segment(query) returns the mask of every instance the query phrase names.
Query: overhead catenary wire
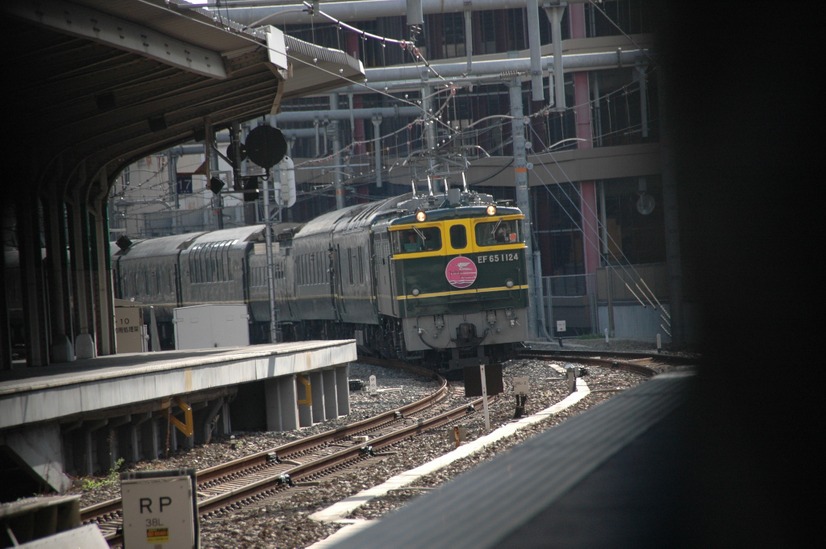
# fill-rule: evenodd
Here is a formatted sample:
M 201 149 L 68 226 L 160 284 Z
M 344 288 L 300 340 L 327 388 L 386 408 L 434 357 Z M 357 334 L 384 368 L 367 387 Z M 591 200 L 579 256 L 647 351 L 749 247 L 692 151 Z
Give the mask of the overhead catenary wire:
M 600 252 L 600 246 L 604 246 L 606 253 L 616 261 L 616 265 L 608 261 L 608 267 L 613 270 L 621 269 L 622 273 L 632 279 L 638 278 L 639 282 L 633 281 L 636 291 L 625 281 L 626 287 L 642 306 L 646 308 L 646 301 L 652 308 L 661 310 L 667 315 L 660 302 L 621 250 L 609 232 L 601 232 L 602 224 L 598 215 L 593 211 L 581 212 L 580 217 L 584 226 L 571 219 L 574 224 L 586 237 L 586 245 L 595 247 Z M 413 126 L 437 123 L 448 129 L 448 136 L 436 145 L 445 151 L 451 147 L 474 127 L 490 120 L 495 117 L 487 117 L 465 125 L 464 129 L 453 128 L 441 120 L 441 115 L 445 113 L 449 107 L 448 101 L 455 100 L 457 90 L 462 88 L 450 83 L 450 95 L 440 108 L 431 113 L 423 111 L 421 116 L 406 127 L 387 134 L 379 139 L 390 139 Z M 381 40 L 383 48 L 388 43 L 398 44 L 411 53 L 414 61 L 418 65 L 420 61 L 428 68 L 429 74 L 435 74 L 444 80 L 430 63 L 422 57 L 411 41 L 400 39 L 390 39 L 369 33 L 347 24 L 317 9 L 318 14 L 334 22 L 337 26 L 358 34 L 364 42 L 367 38 Z M 633 44 L 640 49 L 649 61 L 653 62 L 651 56 L 636 43 L 632 36 L 627 33 L 600 8 L 593 0 L 589 0 L 589 4 L 625 36 Z M 357 85 L 376 93 L 391 97 L 398 101 L 400 99 L 387 93 L 387 87 L 383 90 L 370 86 L 365 83 L 356 83 Z M 581 191 L 565 176 L 567 180 L 556 184 L 570 183 L 580 198 L 580 203 L 591 209 L 587 202 L 583 201 Z M 329 155 L 321 159 L 314 159 L 307 161 L 306 165 L 328 161 L 334 155 Z M 613 94 L 620 91 L 615 91 L 595 99 L 609 102 Z M 547 115 L 548 106 L 538 112 L 525 118 Z M 635 127 L 627 127 L 623 129 L 615 129 L 614 133 L 635 131 Z M 366 140 L 350 144 L 343 150 L 352 150 L 356 144 L 364 144 Z M 513 118 L 507 115 L 498 116 L 502 124 Z M 408 159 L 426 149 L 422 147 L 417 151 L 413 151 L 408 155 Z M 577 206 L 568 193 L 563 194 L 572 205 Z M 612 134 L 601 134 L 593 138 L 601 139 Z M 607 115 L 609 119 L 614 114 L 612 109 L 608 109 Z M 597 235 L 597 242 L 593 241 L 588 235 Z M 613 249 L 620 250 L 619 257 L 613 253 Z M 570 217 L 567 207 L 561 209 Z M 542 138 L 537 134 L 537 142 L 542 143 Z M 554 200 L 559 201 L 555 194 L 550 193 Z M 311 8 L 309 2 L 303 2 L 306 7 Z M 491 131 L 493 125 L 482 131 Z M 544 163 L 540 165 L 550 173 Z M 606 234 L 606 241 L 603 241 L 602 234 Z M 418 138 L 420 143 L 423 138 L 420 134 Z M 627 93 L 624 98 L 627 104 L 628 98 Z M 575 107 L 571 107 L 566 110 L 570 112 Z M 613 242 L 614 247 L 606 245 Z M 596 226 L 591 222 L 596 219 Z M 549 152 L 554 162 L 553 154 Z M 536 133 L 532 126 L 531 131 Z M 437 95 L 438 91 L 431 95 Z M 547 189 L 547 183 L 543 183 Z
M 536 174 L 551 197 L 560 205 L 575 227 L 585 235 L 587 227 L 588 233 L 600 235 L 599 229 L 603 227 L 596 212 L 592 211 L 583 198 L 581 191 L 565 173 L 564 169 L 555 159 L 553 153 L 549 153 L 552 161 L 565 177 L 565 181 L 560 182 L 553 176 L 545 163 L 540 164 L 557 185 L 564 183 L 569 184 L 580 199 L 580 205 L 575 204 L 567 193 L 563 193 L 575 209 L 580 212 L 579 218 L 583 220 L 583 224 L 577 222 L 555 195 L 549 191 L 548 183 L 542 181 L 541 174 Z M 628 279 L 620 278 L 627 289 L 643 308 L 647 307 L 641 295 L 647 300 L 652 309 L 665 312 L 660 302 L 622 251 L 619 258 L 611 251 L 611 247 L 606 245 L 609 254 L 616 259 L 619 266 Z M 591 242 L 591 246 L 597 246 L 596 251 L 600 252 L 599 246 L 607 243 L 598 235 L 598 243 Z M 616 266 L 608 262 L 606 267 L 616 272 Z M 588 215 L 584 215 L 581 209 L 583 204 L 586 205 Z M 638 290 L 634 291 L 627 280 L 632 282 Z M 593 226 L 588 220 L 595 219 L 597 225 Z M 670 317 L 662 319 L 670 326 Z M 608 239 L 613 242 L 613 238 L 606 232 Z M 532 131 L 541 142 L 541 137 L 536 133 Z M 640 288 L 640 281 L 646 289 Z M 617 250 L 621 250 L 620 246 L 615 246 Z

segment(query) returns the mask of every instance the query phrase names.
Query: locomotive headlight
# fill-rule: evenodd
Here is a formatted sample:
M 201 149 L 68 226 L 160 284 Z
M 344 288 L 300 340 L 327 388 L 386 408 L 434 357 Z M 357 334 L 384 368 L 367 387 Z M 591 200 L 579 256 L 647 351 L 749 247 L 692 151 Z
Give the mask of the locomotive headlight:
M 487 206 L 486 211 L 487 215 L 492 216 L 496 214 L 497 210 L 496 206 L 492 204 Z
M 421 210 L 420 210 L 416 212 L 415 217 L 418 222 L 423 222 L 425 221 L 427 216 L 425 212 Z
M 512 288 L 514 285 L 514 283 L 512 279 L 507 279 L 505 285 L 507 286 L 505 287 Z
M 414 288 L 412 291 L 412 295 L 415 296 L 421 295 L 420 294 L 420 290 L 418 288 Z

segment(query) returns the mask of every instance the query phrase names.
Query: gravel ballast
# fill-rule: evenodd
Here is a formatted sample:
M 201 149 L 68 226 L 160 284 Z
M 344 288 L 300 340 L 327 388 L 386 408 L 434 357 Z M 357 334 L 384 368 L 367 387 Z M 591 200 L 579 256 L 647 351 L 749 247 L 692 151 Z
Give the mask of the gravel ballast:
M 241 509 L 231 515 L 202 519 L 200 525 L 201 548 L 245 547 L 256 548 L 290 548 L 307 547 L 337 531 L 342 524 L 313 520 L 309 516 L 343 499 L 375 486 L 400 473 L 415 468 L 455 449 L 454 428 L 450 426 L 403 442 L 367 461 L 367 466 L 299 490 L 286 499 Z M 436 387 L 435 382 L 398 370 L 391 370 L 354 362 L 350 367 L 349 378 L 366 380 L 375 374 L 380 391 L 372 395 L 365 390 L 350 391 L 351 412 L 348 416 L 296 431 L 285 432 L 241 433 L 161 459 L 137 463 L 128 467 L 128 471 L 188 468 L 202 469 L 242 456 L 269 449 L 307 435 L 328 430 L 401 406 L 430 394 Z M 644 382 L 643 378 L 614 369 L 588 366 L 583 380 L 592 392 L 578 403 L 509 436 L 486 445 L 480 450 L 422 477 L 414 484 L 371 500 L 354 510 L 348 519 L 375 519 L 440 485 L 532 436 L 550 428 L 632 386 Z M 524 404 L 524 415 L 534 414 L 564 399 L 569 394 L 568 383 L 559 363 L 555 369 L 543 361 L 525 359 L 507 362 L 504 367 L 505 391 L 489 404 L 488 413 L 491 431 L 516 419 L 516 397 L 513 393 L 513 378 L 528 378 L 531 392 Z M 120 496 L 119 482 L 96 479 L 78 479 L 76 492 L 82 494 L 81 506 Z M 483 410 L 477 410 L 460 424 L 467 443 L 488 433 Z M 461 384 L 452 383 L 451 398 L 458 406 L 473 399 L 465 398 Z

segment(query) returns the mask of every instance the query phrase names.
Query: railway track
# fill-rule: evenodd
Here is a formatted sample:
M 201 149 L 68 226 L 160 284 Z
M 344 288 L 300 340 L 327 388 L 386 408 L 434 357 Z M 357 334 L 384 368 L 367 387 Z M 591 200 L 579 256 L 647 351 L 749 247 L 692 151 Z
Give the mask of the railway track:
M 424 431 L 441 427 L 463 417 L 476 406 L 481 406 L 481 400 L 432 415 L 433 409 L 448 396 L 450 389 L 446 380 L 427 370 L 405 365 L 408 370 L 437 379 L 438 388 L 425 398 L 379 415 L 331 431 L 308 437 L 196 472 L 198 514 L 203 517 L 222 514 L 242 506 L 249 505 L 335 473 L 358 462 L 374 458 L 381 449 Z M 110 546 L 122 546 L 122 502 L 119 497 L 81 509 L 82 524 L 97 524 Z M 376 365 L 381 361 L 371 360 Z
M 400 367 L 438 380 L 438 388 L 425 398 L 410 404 L 332 431 L 308 437 L 196 472 L 198 514 L 205 519 L 234 512 L 240 508 L 310 488 L 323 478 L 327 478 L 360 463 L 381 456 L 382 451 L 408 437 L 461 420 L 473 409 L 482 407 L 481 399 L 444 411 L 432 412 L 454 389 L 431 371 L 404 364 L 360 358 L 360 362 Z M 690 361 L 679 358 L 654 356 L 635 353 L 602 353 L 591 351 L 524 350 L 520 357 L 614 368 L 649 377 Z M 111 546 L 122 546 L 122 525 L 121 500 L 117 498 L 81 510 L 81 522 L 97 524 Z
M 657 354 L 629 351 L 600 351 L 592 349 L 579 350 L 571 349 L 534 349 L 526 348 L 518 352 L 518 358 L 549 360 L 555 360 L 561 362 L 575 362 L 580 364 L 597 365 L 620 369 L 648 377 L 676 369 L 692 368 L 696 365 L 699 359 L 693 355 Z

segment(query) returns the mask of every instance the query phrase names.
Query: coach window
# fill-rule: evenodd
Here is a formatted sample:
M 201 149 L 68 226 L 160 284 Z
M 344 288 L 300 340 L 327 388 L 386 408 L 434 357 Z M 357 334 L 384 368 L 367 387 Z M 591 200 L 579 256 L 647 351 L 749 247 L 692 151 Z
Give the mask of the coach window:
M 205 253 L 206 279 L 207 282 L 214 282 L 217 280 L 216 263 L 216 246 L 213 244 L 207 244 L 204 249 Z
M 227 241 L 220 244 L 218 249 L 217 262 L 218 279 L 221 281 L 227 281 L 230 277 L 227 276 L 228 270 L 228 258 L 230 251 L 231 241 Z
M 200 283 L 204 281 L 204 275 L 202 265 L 202 252 L 200 246 L 195 246 L 190 255 L 190 260 L 191 270 L 193 274 L 192 279 L 193 283 Z

